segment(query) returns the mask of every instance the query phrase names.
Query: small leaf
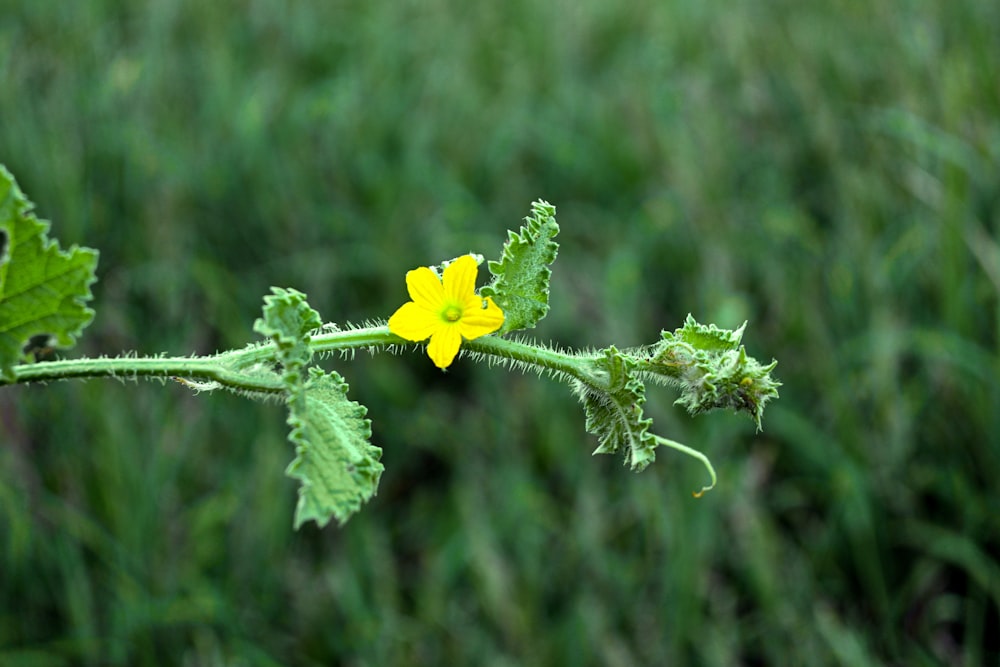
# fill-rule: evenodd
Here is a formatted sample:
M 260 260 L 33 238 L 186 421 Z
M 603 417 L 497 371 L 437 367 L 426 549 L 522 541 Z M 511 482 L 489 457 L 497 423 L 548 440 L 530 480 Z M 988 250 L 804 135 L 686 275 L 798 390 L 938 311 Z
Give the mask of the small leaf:
M 309 371 L 309 380 L 288 400 L 290 433 L 289 438 L 296 450 L 296 457 L 285 472 L 301 482 L 294 523 L 296 528 L 311 519 L 321 528 L 334 516 L 341 525 L 376 493 L 383 467 L 380 461 L 382 450 L 370 444 L 371 430 L 365 407 L 346 398 L 348 385 L 339 374 L 312 367 Z
M 720 329 L 714 324 L 704 325 L 697 322 L 692 315 L 688 314 L 683 327 L 671 332 L 664 331 L 660 333 L 664 340 L 670 341 L 679 340 L 695 348 L 709 352 L 719 352 L 738 349 L 748 322 L 744 322 L 737 330 Z
M 263 317 L 256 320 L 254 324 L 254 331 L 272 339 L 279 349 L 278 361 L 283 365 L 286 379 L 294 384 L 289 389 L 297 388 L 299 370 L 311 360 L 312 350 L 309 344 L 312 331 L 319 329 L 322 325 L 322 320 L 318 312 L 309 306 L 306 300 L 306 295 L 293 289 L 271 287 L 272 293 L 264 298 Z
M 12 367 L 23 360 L 25 345 L 46 337 L 48 346 L 71 347 L 80 333 L 93 319 L 94 311 L 84 304 L 93 297 L 89 287 L 96 279 L 95 273 L 98 257 L 97 250 L 73 246 L 65 251 L 60 250 L 57 242 L 46 237 L 50 227 L 47 221 L 37 219 L 32 212 L 33 205 L 20 190 L 10 172 L 0 164 L 0 378 L 14 380 Z
M 532 328 L 548 313 L 549 282 L 551 274 L 549 266 L 555 260 L 559 245 L 553 240 L 560 230 L 555 218 L 555 207 L 543 201 L 537 201 L 532 204 L 532 215 L 526 218 L 518 234 L 510 231 L 499 261 L 490 261 L 487 266 L 494 277 L 493 283 L 482 288 L 481 296 L 490 296 L 504 312 L 505 321 L 498 333 L 502 334 L 517 330 Z
M 633 471 L 643 471 L 655 458 L 655 449 L 659 443 L 649 431 L 653 419 L 643 419 L 643 406 L 645 402 L 645 388 L 643 383 L 632 376 L 630 367 L 633 362 L 612 346 L 604 351 L 604 358 L 601 363 L 609 378 L 609 388 L 606 393 L 591 388 L 577 387 L 583 403 L 586 416 L 586 430 L 599 438 L 599 445 L 593 454 L 610 454 L 622 450 Z

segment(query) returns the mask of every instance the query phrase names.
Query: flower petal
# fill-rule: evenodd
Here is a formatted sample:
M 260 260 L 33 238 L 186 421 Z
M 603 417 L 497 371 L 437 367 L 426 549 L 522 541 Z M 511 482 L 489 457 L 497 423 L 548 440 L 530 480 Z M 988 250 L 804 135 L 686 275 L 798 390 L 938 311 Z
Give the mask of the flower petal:
M 457 354 L 461 344 L 461 335 L 457 326 L 444 326 L 437 329 L 432 336 L 427 348 L 427 353 L 436 366 L 443 369 L 448 367 L 452 362 Z
M 439 316 L 434 312 L 412 301 L 404 304 L 391 316 L 388 322 L 388 327 L 392 333 L 405 339 L 416 342 L 424 340 L 431 336 L 441 324 Z
M 477 296 L 472 307 L 467 306 L 459 323 L 459 328 L 462 336 L 468 340 L 471 340 L 498 330 L 503 324 L 505 317 L 503 311 L 493 301 L 490 297 L 485 297 L 486 308 L 481 307 L 482 298 Z
M 457 301 L 464 303 L 470 294 L 474 293 L 476 280 L 478 272 L 478 266 L 474 257 L 470 255 L 465 255 L 454 260 L 446 267 L 443 273 L 443 287 L 445 295 Z
M 419 267 L 406 273 L 407 290 L 412 300 L 423 307 L 438 311 L 444 299 L 444 291 L 441 281 L 433 270 L 427 267 Z

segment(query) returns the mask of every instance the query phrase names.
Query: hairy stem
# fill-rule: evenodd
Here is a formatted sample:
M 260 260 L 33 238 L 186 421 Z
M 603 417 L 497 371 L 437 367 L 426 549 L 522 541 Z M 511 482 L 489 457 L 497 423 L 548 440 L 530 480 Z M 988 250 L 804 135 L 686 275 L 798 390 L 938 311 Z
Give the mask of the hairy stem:
M 251 381 L 246 374 L 231 370 L 219 360 L 236 353 L 206 357 L 146 357 L 86 358 L 17 365 L 13 368 L 16 378 L 12 383 L 0 380 L 0 384 L 39 382 L 69 379 L 104 378 L 135 379 L 140 377 L 165 379 L 174 377 L 214 382 L 235 389 L 272 393 L 281 393 L 285 388 L 279 377 L 272 382 L 264 378 L 255 377 Z
M 273 344 L 257 344 L 246 348 L 203 357 L 144 357 L 86 358 L 21 364 L 14 367 L 15 380 L 6 382 L 0 380 L 0 385 L 6 384 L 107 377 L 123 379 L 150 378 L 178 378 L 214 382 L 232 389 L 271 393 L 281 393 L 284 386 L 280 379 L 244 372 L 256 365 L 274 363 L 278 353 Z M 504 339 L 492 335 L 464 343 L 469 350 L 565 374 L 598 389 L 602 387 L 602 378 L 589 358 L 547 349 L 528 343 Z M 329 353 L 356 350 L 375 350 L 411 343 L 391 333 L 385 325 L 317 334 L 311 337 L 310 345 L 314 353 Z

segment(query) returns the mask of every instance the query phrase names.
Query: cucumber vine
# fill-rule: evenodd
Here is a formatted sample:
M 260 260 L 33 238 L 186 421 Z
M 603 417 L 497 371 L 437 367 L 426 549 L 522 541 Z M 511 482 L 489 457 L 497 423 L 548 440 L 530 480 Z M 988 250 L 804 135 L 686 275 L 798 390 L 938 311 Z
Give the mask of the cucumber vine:
M 65 251 L 48 238 L 49 224 L 33 215 L 33 205 L 19 189 L 12 175 L 0 164 L 0 385 L 61 379 L 101 377 L 173 379 L 199 393 L 223 388 L 250 398 L 278 398 L 285 403 L 295 457 L 285 472 L 300 482 L 294 527 L 311 520 L 322 528 L 334 517 L 341 525 L 375 495 L 383 468 L 381 449 L 370 442 L 371 426 L 365 407 L 347 398 L 348 384 L 338 372 L 322 368 L 316 361 L 333 353 L 415 347 L 430 337 L 427 351 L 436 365 L 445 368 L 458 353 L 475 360 L 546 373 L 569 384 L 584 406 L 586 430 L 598 438 L 595 454 L 621 453 L 632 470 L 641 471 L 655 459 L 657 447 L 666 446 L 699 459 L 712 479 L 696 496 L 713 487 L 717 476 L 708 458 L 701 452 L 651 432 L 652 420 L 643 415 L 646 382 L 671 385 L 681 392 L 676 402 L 693 415 L 722 407 L 749 414 L 759 429 L 765 405 L 778 394 L 779 383 L 770 375 L 777 362 L 762 364 L 746 354 L 741 342 L 746 324 L 733 331 L 699 323 L 689 315 L 683 326 L 644 346 L 620 350 L 614 346 L 592 351 L 560 351 L 509 334 L 534 327 L 548 312 L 550 268 L 557 255 L 555 207 L 543 201 L 536 201 L 519 232 L 510 232 L 498 260 L 486 262 L 492 280 L 476 293 L 475 276 L 483 257 L 471 254 L 409 272 L 406 281 L 412 301 L 403 305 L 392 318 L 345 329 L 324 322 L 300 291 L 275 287 L 264 299 L 263 314 L 252 327 L 264 339 L 240 348 L 206 356 L 87 358 L 35 361 L 29 352 L 42 341 L 48 347 L 69 348 L 95 315 L 89 306 L 99 252 L 74 246 Z

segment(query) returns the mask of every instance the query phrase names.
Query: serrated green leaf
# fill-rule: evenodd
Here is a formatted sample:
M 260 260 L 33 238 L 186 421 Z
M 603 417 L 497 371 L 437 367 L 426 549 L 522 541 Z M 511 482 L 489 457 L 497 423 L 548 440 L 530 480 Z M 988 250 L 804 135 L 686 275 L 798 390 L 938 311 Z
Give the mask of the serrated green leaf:
M 664 340 L 670 341 L 677 340 L 687 343 L 696 349 L 708 352 L 720 352 L 738 349 L 748 322 L 745 322 L 736 330 L 721 329 L 714 324 L 704 325 L 697 322 L 692 315 L 688 314 L 683 327 L 671 332 L 664 331 L 661 335 Z
M 634 471 L 641 471 L 655 459 L 655 449 L 658 444 L 657 439 L 648 432 L 653 420 L 643 417 L 643 406 L 645 402 L 645 388 L 643 383 L 632 375 L 630 367 L 632 362 L 612 346 L 605 350 L 601 365 L 609 376 L 609 390 L 605 392 L 581 388 L 580 392 L 585 411 L 587 431 L 599 437 L 599 445 L 593 454 L 610 454 L 620 451 L 625 452 L 626 460 Z
M 47 337 L 47 345 L 66 348 L 74 345 L 78 335 L 93 319 L 94 311 L 85 305 L 92 297 L 90 286 L 96 279 L 95 273 L 99 251 L 74 245 L 65 251 L 60 250 L 57 242 L 46 237 L 50 227 L 47 221 L 37 219 L 32 212 L 33 205 L 20 190 L 10 172 L 0 164 L 0 378 L 14 380 L 12 367 L 26 358 L 23 351 L 28 341 L 39 336 Z
M 287 397 L 289 440 L 295 447 L 296 456 L 285 473 L 301 482 L 294 523 L 296 529 L 311 519 L 323 528 L 334 516 L 341 525 L 376 493 L 383 467 L 380 461 L 381 449 L 370 444 L 371 430 L 365 407 L 347 398 L 348 385 L 339 374 L 312 367 L 304 374 L 303 369 L 311 359 L 310 334 L 322 325 L 321 317 L 307 302 L 304 294 L 293 289 L 272 287 L 272 294 L 265 297 L 263 316 L 254 323 L 254 330 L 272 339 L 276 345 Z
M 489 296 L 504 311 L 505 321 L 498 333 L 502 334 L 517 330 L 532 328 L 548 313 L 549 282 L 551 275 L 550 265 L 555 261 L 559 245 L 553 240 L 560 230 L 555 218 L 555 207 L 543 201 L 537 201 L 532 204 L 532 214 L 527 218 L 519 233 L 509 232 L 500 260 L 488 262 L 488 267 L 495 279 L 481 290 L 482 296 Z
M 346 398 L 348 385 L 337 372 L 325 373 L 321 368 L 309 368 L 309 377 L 300 391 L 289 398 L 289 439 L 295 447 L 296 457 L 286 470 L 287 474 L 301 482 L 294 523 L 296 528 L 311 519 L 321 528 L 334 516 L 341 525 L 375 494 L 384 468 L 380 461 L 382 450 L 370 444 L 371 430 L 365 407 Z
M 322 326 L 322 320 L 318 312 L 309 306 L 306 300 L 306 295 L 293 289 L 271 287 L 272 293 L 264 298 L 263 317 L 256 320 L 254 324 L 254 331 L 270 338 L 274 341 L 279 351 L 278 361 L 283 365 L 286 381 L 293 384 L 288 389 L 295 389 L 300 379 L 297 372 L 312 358 L 312 350 L 309 344 L 311 332 Z

